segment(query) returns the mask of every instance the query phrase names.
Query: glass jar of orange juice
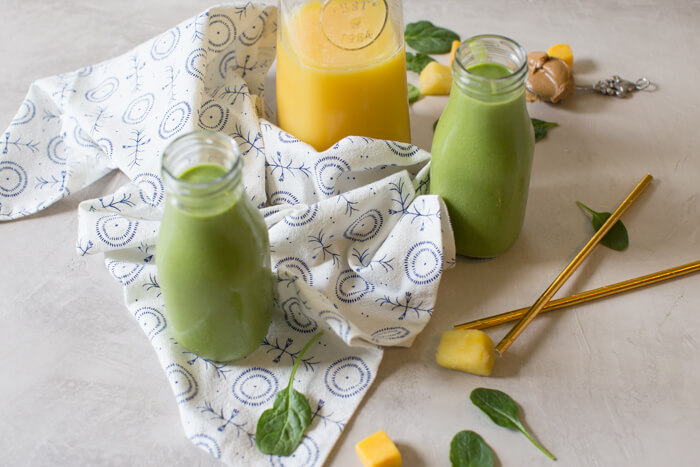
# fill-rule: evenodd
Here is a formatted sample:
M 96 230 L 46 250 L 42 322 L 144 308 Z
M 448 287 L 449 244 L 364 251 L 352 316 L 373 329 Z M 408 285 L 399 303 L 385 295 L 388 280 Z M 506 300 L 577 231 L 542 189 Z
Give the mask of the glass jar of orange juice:
M 310 144 L 320 151 L 328 148 L 344 136 L 357 135 L 406 142 L 410 142 L 404 38 L 401 0 L 280 0 L 280 14 L 278 28 L 276 83 L 277 89 L 277 116 L 279 126 L 294 136 Z

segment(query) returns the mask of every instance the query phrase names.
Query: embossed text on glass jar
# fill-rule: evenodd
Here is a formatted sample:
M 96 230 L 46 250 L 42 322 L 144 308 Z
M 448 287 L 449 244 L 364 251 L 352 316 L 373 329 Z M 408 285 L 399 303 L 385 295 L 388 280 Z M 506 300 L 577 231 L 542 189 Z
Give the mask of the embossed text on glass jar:
M 278 125 L 283 129 L 320 150 L 326 149 L 345 136 L 355 135 L 410 142 L 405 59 L 401 0 L 280 0 L 280 14 L 278 30 L 276 85 Z

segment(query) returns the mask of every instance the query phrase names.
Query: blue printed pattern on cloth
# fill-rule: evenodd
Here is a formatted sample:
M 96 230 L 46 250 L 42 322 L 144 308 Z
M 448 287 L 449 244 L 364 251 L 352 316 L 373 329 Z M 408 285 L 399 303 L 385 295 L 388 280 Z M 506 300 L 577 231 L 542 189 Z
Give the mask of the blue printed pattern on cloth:
M 107 270 L 125 287 L 126 305 L 155 349 L 178 404 L 185 433 L 194 444 L 219 459 L 234 465 L 320 466 L 376 376 L 384 345 L 409 346 L 431 317 L 442 271 L 454 263 L 454 246 L 445 207 L 439 197 L 426 195 L 429 154 L 412 145 L 360 137 L 347 137 L 321 153 L 259 117 L 263 113 L 263 80 L 275 57 L 276 8 L 251 4 L 212 8 L 123 55 L 97 65 L 35 82 L 0 142 L 0 221 L 30 215 L 86 186 L 117 167 L 131 180 L 112 195 L 80 203 L 77 249 L 80 255 L 104 253 Z M 213 363 L 186 350 L 172 338 L 159 287 L 154 250 L 164 204 L 164 189 L 160 174 L 160 159 L 165 146 L 180 134 L 199 128 L 220 131 L 235 138 L 244 156 L 243 180 L 248 195 L 264 215 L 270 236 L 272 265 L 277 278 L 276 305 L 269 333 L 254 354 L 230 364 Z M 276 392 L 286 386 L 294 359 L 311 336 L 321 330 L 325 334 L 303 356 L 294 387 L 308 396 L 314 414 L 312 423 L 295 455 L 287 458 L 259 454 L 254 444 L 255 424 L 262 411 L 271 406 Z

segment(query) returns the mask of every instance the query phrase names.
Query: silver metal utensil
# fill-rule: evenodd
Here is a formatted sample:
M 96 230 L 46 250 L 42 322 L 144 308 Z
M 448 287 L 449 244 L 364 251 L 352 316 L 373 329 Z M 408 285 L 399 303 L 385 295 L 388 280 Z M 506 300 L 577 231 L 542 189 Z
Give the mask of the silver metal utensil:
M 647 89 L 650 87 L 651 83 L 645 76 L 633 82 L 628 80 L 623 79 L 617 75 L 613 75 L 611 78 L 599 81 L 592 85 L 577 85 L 575 89 L 577 93 L 594 93 L 623 98 L 630 93 Z

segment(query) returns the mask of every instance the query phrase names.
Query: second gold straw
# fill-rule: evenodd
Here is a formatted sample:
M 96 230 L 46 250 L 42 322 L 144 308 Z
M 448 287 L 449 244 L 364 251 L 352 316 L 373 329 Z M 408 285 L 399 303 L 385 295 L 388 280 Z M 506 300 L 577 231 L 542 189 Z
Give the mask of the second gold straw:
M 700 260 L 679 266 L 597 288 L 554 300 L 547 303 L 540 313 L 558 310 L 632 290 L 683 276 L 700 271 Z M 455 325 L 453 329 L 484 329 L 496 326 L 520 319 L 531 307 L 523 307 L 515 310 Z

